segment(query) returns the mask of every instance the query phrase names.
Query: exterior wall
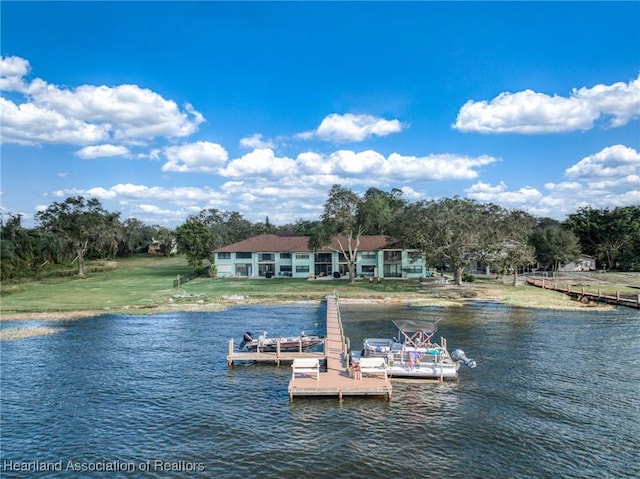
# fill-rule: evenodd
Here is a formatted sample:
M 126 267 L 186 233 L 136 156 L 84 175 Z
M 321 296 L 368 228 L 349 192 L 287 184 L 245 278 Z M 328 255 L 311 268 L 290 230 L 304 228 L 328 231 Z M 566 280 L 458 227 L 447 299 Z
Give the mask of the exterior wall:
M 264 252 L 252 252 L 250 258 L 245 255 L 234 253 L 216 253 L 216 277 L 249 277 L 254 278 L 270 276 L 277 277 L 307 278 L 316 274 L 315 254 L 311 252 L 286 253 Z M 357 255 L 356 276 L 373 277 L 412 278 L 419 278 L 425 274 L 426 267 L 421 257 L 413 260 L 409 250 L 382 250 L 374 252 L 359 251 Z M 330 275 L 334 272 L 339 271 L 344 274 L 347 269 L 347 264 L 340 254 L 332 251 L 330 263 L 322 263 L 320 269 L 329 271 L 325 274 Z

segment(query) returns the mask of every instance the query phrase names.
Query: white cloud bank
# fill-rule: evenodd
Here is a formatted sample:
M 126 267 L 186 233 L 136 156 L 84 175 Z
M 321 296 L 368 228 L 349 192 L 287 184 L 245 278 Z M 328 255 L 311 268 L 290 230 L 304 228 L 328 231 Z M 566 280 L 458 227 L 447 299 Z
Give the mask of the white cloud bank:
M 203 116 L 187 103 L 182 110 L 173 100 L 168 100 L 153 91 L 134 85 L 104 86 L 82 85 L 74 89 L 62 88 L 38 78 L 31 81 L 25 79 L 31 69 L 27 60 L 15 57 L 0 57 L 0 90 L 23 95 L 25 102 L 17 104 L 6 98 L 0 98 L 0 108 L 3 142 L 23 144 L 63 143 L 83 145 L 113 141 L 135 143 L 146 142 L 157 137 L 176 138 L 193 134 L 204 120 Z
M 398 119 L 388 120 L 370 115 L 362 114 L 353 114 L 349 113 L 342 115 L 334 113 L 325 117 L 316 130 L 299 133 L 296 137 L 303 140 L 314 139 L 318 139 L 329 142 L 336 143 L 350 143 L 363 141 L 373 136 L 381 137 L 402 131 L 404 127 Z
M 465 158 L 448 155 L 414 158 L 393 154 L 386 158 L 372 151 L 356 152 L 343 150 L 327 156 L 311 153 L 302 154 L 294 159 L 277 157 L 270 149 L 257 149 L 243 157 L 232 160 L 224 168 L 229 180 L 218 187 L 162 187 L 128 183 L 82 190 L 72 189 L 55 191 L 52 195 L 60 198 L 78 194 L 127 205 L 128 213 L 149 224 L 165 224 L 169 226 L 181 224 L 189 214 L 196 214 L 204 208 L 214 208 L 226 211 L 238 211 L 251 221 L 263 221 L 267 215 L 274 224 L 290 223 L 297 219 L 319 219 L 328 190 L 336 182 L 361 193 L 373 186 L 386 190 L 397 187 L 403 190 L 408 202 L 428 198 L 427 192 L 414 189 L 430 179 L 471 179 L 478 177 L 477 168 L 498 161 L 490 157 Z M 511 190 L 504 181 L 494 185 L 480 180 L 465 190 L 467 197 L 483 202 L 491 202 L 510 209 L 521 209 L 539 217 L 551 217 L 561 220 L 583 206 L 602 208 L 640 204 L 640 152 L 622 145 L 613 145 L 578 161 L 565 171 L 566 181 L 546 184 L 541 188 L 527 185 Z M 374 169 L 376 175 L 362 174 L 345 175 L 355 161 Z M 376 173 L 386 168 L 399 168 L 395 178 Z M 445 178 L 440 170 L 443 162 L 456 165 Z M 318 161 L 323 162 L 320 169 L 313 167 Z M 415 179 L 416 170 L 420 171 L 420 177 Z
M 626 124 L 633 119 L 640 118 L 640 76 L 628 83 L 618 82 L 611 85 L 597 85 L 591 88 L 574 89 L 569 97 L 552 96 L 542 93 L 538 93 L 528 89 L 517 93 L 503 92 L 491 101 L 468 101 L 460 110 L 453 127 L 464 132 L 491 133 L 515 133 L 528 134 L 557 133 L 592 129 L 598 119 L 603 119 L 608 127 L 618 127 Z
M 508 208 L 524 209 L 537 216 L 545 216 L 561 219 L 582 207 L 589 206 L 596 208 L 612 208 L 634 204 L 640 204 L 640 153 L 634 149 L 621 145 L 615 145 L 605 148 L 599 152 L 584 158 L 564 171 L 568 181 L 557 183 L 546 183 L 543 192 L 531 186 L 526 186 L 511 192 L 503 181 L 496 186 L 479 181 L 465 191 L 468 197 L 484 202 L 492 202 Z
M 258 178 L 270 178 L 275 180 L 285 177 L 306 178 L 326 176 L 334 178 L 347 178 L 350 182 L 365 183 L 381 179 L 407 181 L 472 179 L 478 176 L 478 168 L 501 160 L 485 155 L 474 157 L 451 154 L 428 155 L 423 157 L 409 156 L 393 153 L 387 157 L 373 150 L 367 150 L 359 152 L 348 150 L 339 150 L 329 154 L 306 152 L 299 154 L 296 158 L 280 157 L 271 148 L 257 148 L 239 158 L 233 159 L 227 163 L 227 152 L 219 145 L 206 142 L 165 148 L 167 162 L 162 166 L 163 171 L 169 171 L 187 173 L 208 173 L 228 178 L 247 180 Z

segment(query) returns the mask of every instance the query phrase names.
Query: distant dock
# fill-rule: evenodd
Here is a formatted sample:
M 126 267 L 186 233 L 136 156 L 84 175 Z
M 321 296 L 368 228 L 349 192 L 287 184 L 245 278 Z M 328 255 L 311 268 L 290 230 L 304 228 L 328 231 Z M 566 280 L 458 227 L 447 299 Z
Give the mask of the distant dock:
M 227 357 L 228 365 L 232 366 L 234 361 L 258 361 L 279 364 L 286 361 L 292 363 L 292 375 L 287 388 L 291 402 L 297 397 L 337 397 L 340 401 L 346 396 L 379 396 L 391 400 L 392 386 L 384 368 L 363 370 L 355 374 L 350 368 L 348 355 L 349 340 L 344 336 L 337 295 L 327 296 L 326 329 L 327 333 L 323 352 L 289 352 L 283 353 L 278 351 L 270 353 L 247 352 L 238 352 L 233 349 L 233 340 L 229 340 L 229 353 Z
M 570 284 L 565 288 L 558 285 L 558 282 L 552 279 L 542 279 L 527 277 L 524 281 L 528 284 L 545 289 L 561 292 L 584 302 L 594 301 L 640 309 L 640 293 L 634 297 L 625 297 L 618 292 L 615 296 L 607 295 L 603 295 L 599 290 L 595 293 L 586 291 L 585 287 L 581 286 L 577 288 L 572 288 Z

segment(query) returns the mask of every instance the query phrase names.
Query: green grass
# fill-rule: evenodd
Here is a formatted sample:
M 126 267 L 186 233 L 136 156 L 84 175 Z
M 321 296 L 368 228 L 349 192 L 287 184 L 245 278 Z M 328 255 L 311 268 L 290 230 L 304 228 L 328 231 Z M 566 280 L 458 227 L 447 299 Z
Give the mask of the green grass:
M 341 298 L 387 301 L 418 301 L 429 304 L 456 305 L 473 298 L 498 300 L 513 306 L 531 307 L 578 308 L 583 307 L 565 295 L 529 286 L 513 287 L 490 278 L 478 278 L 472 283 L 466 283 L 461 287 L 422 285 L 416 280 L 398 280 L 386 279 L 379 283 L 366 280 L 350 284 L 345 279 L 328 279 L 312 280 L 288 278 L 256 279 L 229 279 L 199 278 L 174 289 L 173 280 L 179 275 L 183 276 L 192 272 L 184 257 L 153 257 L 145 255 L 100 265 L 104 272 L 89 273 L 84 280 L 76 277 L 52 278 L 28 282 L 2 284 L 0 292 L 2 317 L 13 317 L 31 314 L 83 312 L 93 314 L 106 311 L 119 312 L 123 311 L 154 312 L 165 310 L 218 308 L 237 303 L 266 303 L 280 301 L 320 300 L 336 290 Z M 588 278 L 591 284 L 597 283 L 606 294 L 617 291 L 636 294 L 640 291 L 630 286 L 640 285 L 640 274 L 592 274 Z M 175 297 L 184 293 L 191 293 L 188 297 Z M 569 280 L 576 283 L 576 276 Z
M 172 293 L 172 283 L 178 274 L 186 275 L 192 271 L 183 258 L 137 257 L 116 262 L 115 267 L 100 273 L 89 273 L 84 280 L 77 277 L 61 278 L 48 278 L 36 281 L 2 285 L 1 296 L 2 301 L 1 308 L 2 313 L 83 311 L 89 310 L 120 309 L 126 307 L 149 307 L 165 301 Z

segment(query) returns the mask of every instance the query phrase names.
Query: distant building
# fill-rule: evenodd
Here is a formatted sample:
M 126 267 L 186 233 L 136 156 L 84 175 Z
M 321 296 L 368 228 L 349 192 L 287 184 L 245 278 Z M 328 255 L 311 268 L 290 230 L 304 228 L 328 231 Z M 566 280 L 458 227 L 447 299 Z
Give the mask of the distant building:
M 347 258 L 341 253 L 336 251 L 340 249 L 337 238 L 330 247 L 313 252 L 308 246 L 309 236 L 280 236 L 273 234 L 262 234 L 215 250 L 216 277 L 288 277 L 301 278 L 335 276 L 348 274 Z M 356 276 L 390 278 L 419 278 L 425 274 L 426 270 L 423 258 L 414 250 L 408 250 L 397 247 L 394 240 L 382 235 L 360 237 L 355 272 Z M 346 246 L 346 238 L 341 238 L 342 244 Z
M 560 267 L 558 271 L 567 272 L 579 272 L 592 271 L 596 270 L 596 260 L 594 257 L 587 255 L 580 255 L 580 257 L 577 261 L 569 263 Z

